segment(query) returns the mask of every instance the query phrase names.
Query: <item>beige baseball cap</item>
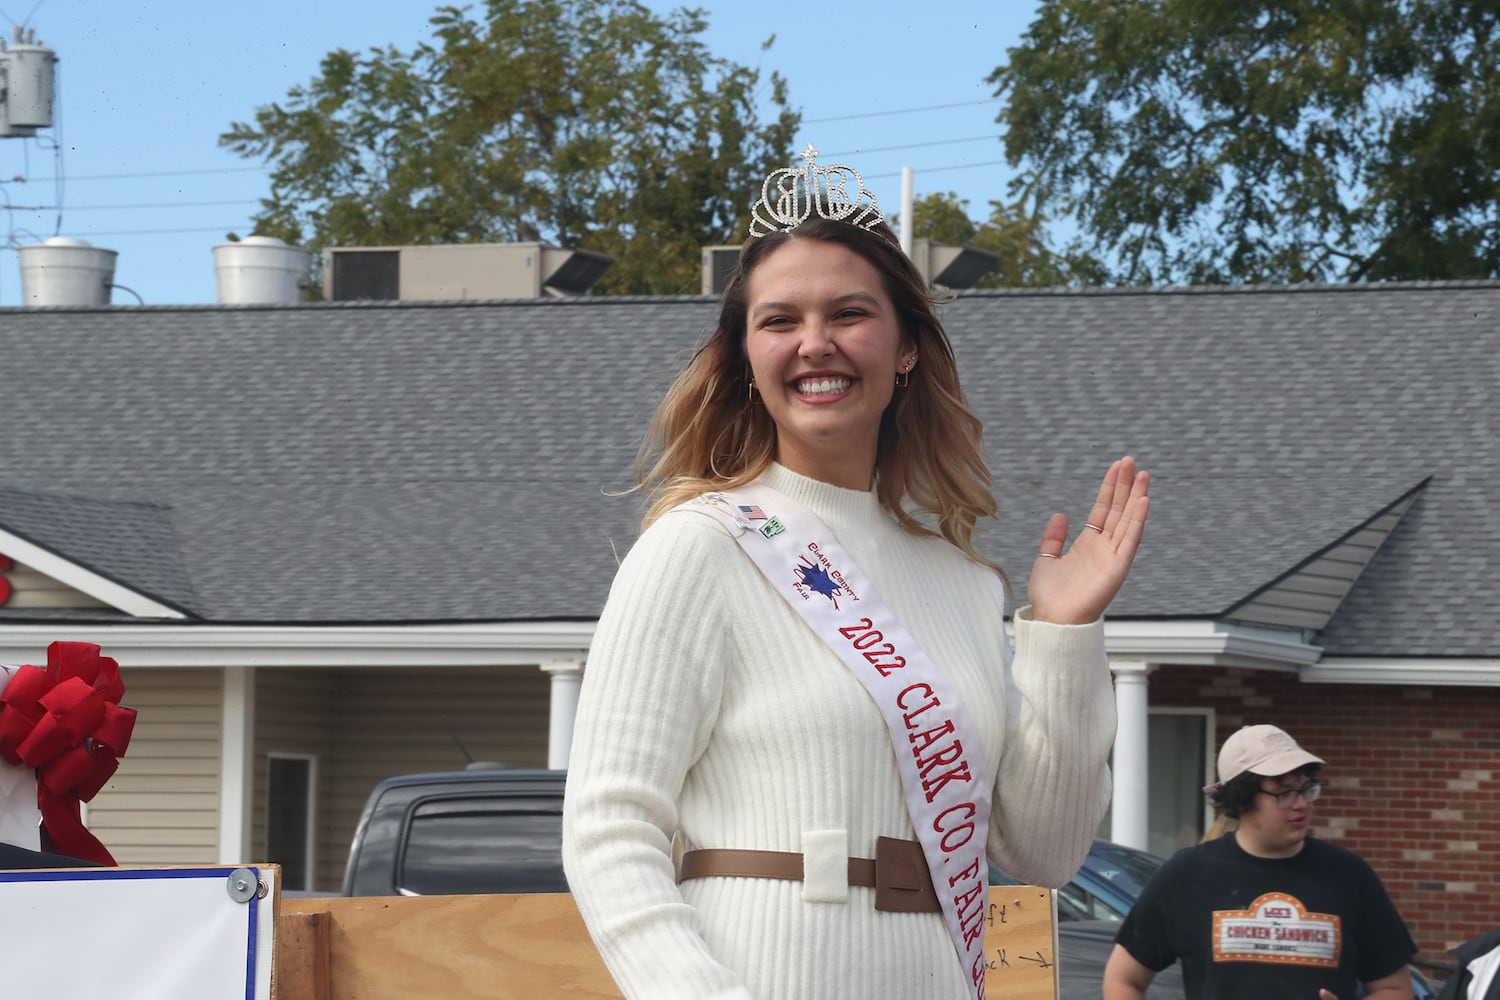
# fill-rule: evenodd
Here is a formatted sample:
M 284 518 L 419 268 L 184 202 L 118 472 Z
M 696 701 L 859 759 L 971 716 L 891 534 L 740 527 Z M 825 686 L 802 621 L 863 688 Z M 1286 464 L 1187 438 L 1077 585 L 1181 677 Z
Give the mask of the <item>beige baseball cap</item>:
M 1226 739 L 1218 755 L 1217 766 L 1218 782 L 1205 787 L 1204 792 L 1212 793 L 1229 781 L 1247 771 L 1261 776 L 1274 777 L 1291 772 L 1310 764 L 1324 764 L 1323 760 L 1302 749 L 1289 734 L 1274 725 L 1262 724 L 1243 727 Z

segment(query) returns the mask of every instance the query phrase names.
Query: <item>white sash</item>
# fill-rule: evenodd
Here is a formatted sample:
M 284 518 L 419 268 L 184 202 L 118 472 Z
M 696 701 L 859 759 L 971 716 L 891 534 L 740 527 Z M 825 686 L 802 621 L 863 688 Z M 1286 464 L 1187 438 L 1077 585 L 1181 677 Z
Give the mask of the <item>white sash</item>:
M 888 609 L 832 533 L 812 512 L 770 487 L 755 483 L 730 492 L 708 493 L 683 505 L 723 521 L 773 586 L 857 676 L 883 714 L 891 736 L 912 822 L 925 854 L 932 881 L 974 1000 L 983 1000 L 986 965 L 983 948 L 988 889 L 985 846 L 990 808 L 990 779 L 982 754 L 982 743 L 953 686 Z

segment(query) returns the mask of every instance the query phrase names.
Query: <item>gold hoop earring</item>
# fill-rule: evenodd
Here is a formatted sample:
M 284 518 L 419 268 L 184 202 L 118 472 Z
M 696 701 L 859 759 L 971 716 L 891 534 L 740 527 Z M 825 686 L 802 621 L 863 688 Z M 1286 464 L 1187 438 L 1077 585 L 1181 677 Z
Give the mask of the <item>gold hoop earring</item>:
M 747 392 L 747 401 L 749 405 L 754 405 L 756 401 L 756 386 L 754 378 L 751 378 L 748 383 Z

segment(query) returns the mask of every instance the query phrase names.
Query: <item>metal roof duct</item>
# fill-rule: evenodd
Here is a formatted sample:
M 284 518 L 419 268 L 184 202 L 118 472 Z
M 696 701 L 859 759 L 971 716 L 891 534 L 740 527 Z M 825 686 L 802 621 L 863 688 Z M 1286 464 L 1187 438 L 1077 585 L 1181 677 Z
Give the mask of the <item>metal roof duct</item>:
M 242 240 L 215 245 L 213 249 L 216 283 L 216 299 L 219 304 L 292 304 L 304 301 L 310 279 L 312 255 L 309 251 L 290 246 L 278 238 L 263 236 L 251 236 Z
M 83 239 L 55 236 L 40 244 L 16 248 L 20 262 L 23 306 L 95 306 L 110 304 L 117 251 L 95 247 Z

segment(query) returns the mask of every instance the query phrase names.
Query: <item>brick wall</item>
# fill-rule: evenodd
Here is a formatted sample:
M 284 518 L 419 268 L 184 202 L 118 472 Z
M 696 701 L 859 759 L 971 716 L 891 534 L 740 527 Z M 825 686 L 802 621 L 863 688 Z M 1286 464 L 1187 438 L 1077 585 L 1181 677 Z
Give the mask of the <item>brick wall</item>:
M 1500 689 L 1302 684 L 1293 675 L 1237 669 L 1164 667 L 1150 675 L 1151 705 L 1210 707 L 1216 709 L 1217 745 L 1242 724 L 1273 723 L 1287 730 L 1306 748 L 1326 760 L 1326 788 L 1313 816 L 1316 835 L 1354 850 L 1368 861 L 1382 878 L 1427 960 L 1451 963 L 1447 949 L 1500 925 Z

